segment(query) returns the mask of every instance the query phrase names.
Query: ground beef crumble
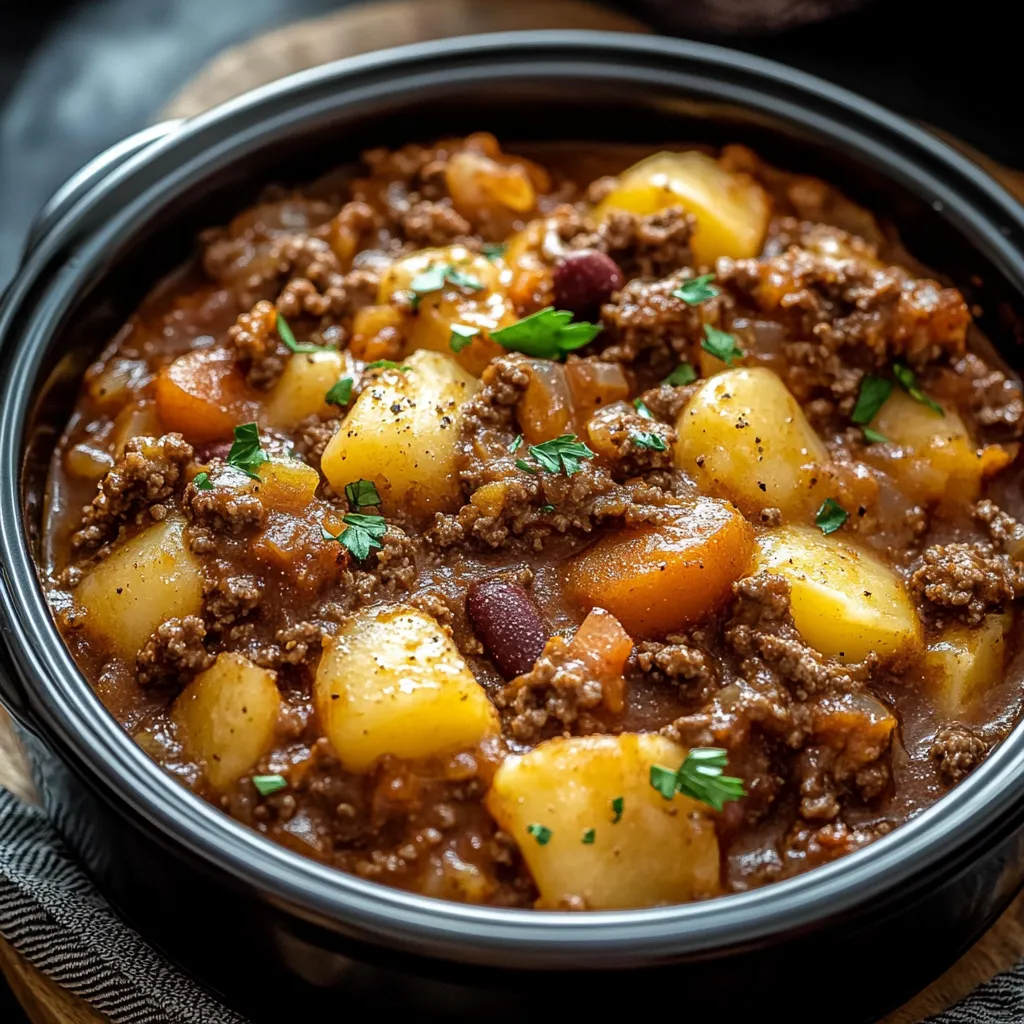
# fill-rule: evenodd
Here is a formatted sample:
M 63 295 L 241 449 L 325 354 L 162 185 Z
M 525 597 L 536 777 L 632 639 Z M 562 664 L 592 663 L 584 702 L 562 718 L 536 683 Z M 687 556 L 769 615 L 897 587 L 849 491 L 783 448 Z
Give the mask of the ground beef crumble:
M 173 685 L 180 690 L 190 678 L 210 665 L 214 659 L 205 646 L 206 629 L 202 620 L 194 615 L 181 618 L 172 618 L 161 624 L 138 653 L 136 661 L 136 682 L 141 686 Z
M 957 783 L 982 762 L 989 748 L 988 742 L 975 730 L 960 722 L 953 722 L 942 726 L 937 733 L 929 750 L 929 756 L 935 760 L 944 779 L 951 785 Z
M 123 453 L 99 483 L 97 495 L 83 511 L 81 526 L 72 538 L 72 547 L 77 550 L 97 547 L 115 535 L 120 525 L 146 517 L 151 520 L 162 520 L 166 514 L 164 503 L 176 493 L 183 478 L 183 471 L 193 460 L 193 448 L 178 434 L 172 433 L 158 437 L 137 437 L 127 441 Z

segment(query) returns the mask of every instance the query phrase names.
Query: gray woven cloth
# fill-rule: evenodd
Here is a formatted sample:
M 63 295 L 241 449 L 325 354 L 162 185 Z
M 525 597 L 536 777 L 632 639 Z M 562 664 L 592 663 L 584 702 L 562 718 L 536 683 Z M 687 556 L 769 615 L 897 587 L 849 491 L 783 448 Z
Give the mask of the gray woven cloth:
M 140 935 L 123 923 L 94 888 L 39 809 L 0 789 L 0 933 L 29 961 L 63 987 L 81 997 L 116 1024 L 245 1024 L 245 1019 L 223 1006 L 144 942 Z M 1024 1020 L 1024 962 L 1015 969 L 996 976 L 950 1010 L 929 1019 L 929 1024 L 1021 1024 Z
M 0 934 L 41 971 L 117 1024 L 245 1024 L 245 1019 L 223 1006 L 151 947 L 116 915 L 73 859 L 41 811 L 0 788 Z

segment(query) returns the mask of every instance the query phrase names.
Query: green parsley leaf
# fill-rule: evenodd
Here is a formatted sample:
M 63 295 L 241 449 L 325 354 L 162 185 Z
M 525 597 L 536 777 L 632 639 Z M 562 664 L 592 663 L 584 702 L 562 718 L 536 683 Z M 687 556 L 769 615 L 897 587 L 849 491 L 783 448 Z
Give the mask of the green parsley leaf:
M 862 429 L 864 438 L 870 443 L 887 443 L 889 439 L 880 433 L 868 427 L 863 427 Z
M 352 511 L 358 512 L 363 507 L 381 505 L 381 499 L 373 482 L 365 479 L 360 479 L 345 486 L 344 492 Z
M 596 834 L 596 830 L 593 828 L 589 828 L 584 831 L 581 840 L 582 844 L 591 845 L 595 842 Z
M 694 382 L 697 378 L 697 374 L 693 366 L 687 362 L 683 362 L 662 382 L 672 386 L 683 386 Z
M 380 359 L 367 364 L 364 368 L 365 370 L 380 369 L 391 369 L 403 372 L 409 372 L 411 368 L 400 364 L 391 360 L 384 359 Z
M 488 260 L 492 261 L 498 258 L 503 257 L 507 249 L 507 243 L 486 243 L 481 246 L 481 252 Z
M 555 511 L 555 506 L 550 504 L 545 504 L 540 507 L 539 510 L 542 513 L 547 514 Z
M 675 772 L 660 765 L 652 765 L 649 774 L 650 785 L 658 791 L 663 798 L 669 800 L 678 792 L 706 804 L 720 812 L 726 803 L 746 796 L 743 781 L 739 778 L 723 775 L 724 770 L 727 766 L 727 752 L 721 748 L 691 748 L 679 769 Z
M 325 402 L 328 404 L 344 407 L 350 402 L 354 383 L 352 377 L 344 377 L 335 383 L 325 394 Z
M 552 831 L 545 826 L 535 823 L 527 824 L 527 832 L 534 837 L 538 845 L 544 846 L 549 842 L 552 836 Z
M 672 292 L 673 296 L 692 306 L 702 303 L 720 294 L 719 289 L 710 283 L 714 280 L 714 273 L 709 273 L 683 282 L 679 288 Z
M 324 351 L 324 347 L 313 344 L 301 344 L 297 342 L 293 332 L 289 325 L 282 315 L 278 312 L 276 320 L 276 326 L 278 334 L 282 341 L 289 350 L 294 353 L 313 353 Z
M 666 451 L 667 447 L 663 439 L 657 434 L 653 432 L 642 432 L 629 435 L 631 439 L 637 447 L 659 452 Z
M 521 446 L 523 442 L 523 434 L 518 434 L 511 443 L 508 450 L 512 453 L 516 452 Z
M 193 482 L 197 490 L 204 491 L 213 490 L 214 486 L 210 479 L 209 475 L 206 471 L 198 473 L 193 479 Z
M 830 497 L 825 499 L 816 513 L 815 522 L 825 535 L 835 532 L 848 520 L 849 514 L 840 506 L 836 500 Z
M 553 473 L 564 472 L 566 476 L 572 476 L 581 469 L 581 460 L 595 458 L 595 453 L 589 449 L 585 443 L 579 442 L 576 435 L 567 433 L 556 438 L 528 448 L 529 454 L 547 471 Z
M 639 415 L 646 419 L 654 419 L 654 417 L 647 405 L 639 397 L 634 400 L 633 404 Z
M 484 288 L 483 283 L 473 276 L 463 273 L 450 264 L 438 263 L 429 266 L 422 272 L 414 277 L 408 286 L 418 299 L 425 295 L 442 289 L 446 282 L 471 291 L 478 291 Z
M 367 558 L 371 550 L 383 548 L 380 542 L 386 532 L 387 526 L 384 518 L 378 515 L 367 515 L 356 513 L 348 513 L 342 520 L 348 528 L 336 536 L 322 527 L 322 534 L 325 539 L 336 540 L 350 551 L 354 558 L 361 562 Z
M 918 386 L 915 373 L 908 367 L 899 363 L 893 363 L 893 372 L 897 380 L 906 392 L 914 399 L 920 403 L 925 405 L 943 417 L 945 412 L 941 405 L 922 391 Z
M 267 796 L 279 791 L 287 787 L 287 782 L 284 777 L 278 774 L 270 775 L 257 775 L 252 777 L 253 784 L 261 796 Z
M 537 469 L 529 464 L 525 459 L 520 458 L 516 460 L 516 466 L 521 470 L 531 475 L 537 475 Z
M 861 425 L 869 424 L 881 407 L 889 397 L 892 391 L 893 385 L 890 380 L 868 374 L 862 379 L 856 404 L 851 415 L 852 422 Z
M 569 352 L 589 344 L 602 330 L 601 325 L 584 322 L 572 323 L 573 313 L 566 311 L 559 311 L 552 307 L 547 307 L 504 328 L 491 332 L 491 338 L 507 349 L 540 358 L 561 359 Z
M 710 354 L 724 361 L 728 366 L 732 366 L 744 354 L 738 345 L 736 337 L 731 333 L 719 330 L 705 323 L 704 328 L 705 339 L 701 342 L 701 347 Z
M 616 824 L 620 821 L 623 815 L 624 805 L 624 798 L 621 796 L 614 798 L 611 802 L 611 808 L 614 816 L 611 823 Z
M 449 343 L 452 351 L 457 353 L 471 343 L 473 337 L 480 333 L 480 328 L 456 323 L 451 324 L 451 334 Z
M 254 479 L 261 479 L 255 470 L 270 459 L 261 448 L 257 424 L 252 422 L 234 427 L 234 441 L 228 455 L 227 463 Z

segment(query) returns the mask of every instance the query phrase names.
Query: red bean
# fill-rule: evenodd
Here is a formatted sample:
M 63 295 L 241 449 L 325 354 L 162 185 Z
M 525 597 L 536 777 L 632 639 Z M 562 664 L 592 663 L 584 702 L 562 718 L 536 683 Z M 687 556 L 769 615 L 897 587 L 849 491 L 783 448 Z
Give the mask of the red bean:
M 232 442 L 228 441 L 212 441 L 196 447 L 195 457 L 197 462 L 202 463 L 209 463 L 213 458 L 226 459 L 232 446 Z
M 566 254 L 553 271 L 554 299 L 557 308 L 571 311 L 578 317 L 593 316 L 612 294 L 623 287 L 624 277 L 619 267 L 607 254 L 594 250 L 584 249 Z
M 471 584 L 467 594 L 466 611 L 473 628 L 504 677 L 510 679 L 529 671 L 543 650 L 550 634 L 539 609 L 529 594 L 519 585 L 500 579 L 492 579 Z

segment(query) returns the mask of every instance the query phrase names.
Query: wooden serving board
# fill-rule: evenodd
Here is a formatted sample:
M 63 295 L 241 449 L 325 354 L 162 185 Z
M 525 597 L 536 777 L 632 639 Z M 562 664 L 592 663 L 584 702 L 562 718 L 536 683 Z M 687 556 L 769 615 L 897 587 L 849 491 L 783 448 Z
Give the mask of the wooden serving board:
M 631 18 L 580 0 L 384 0 L 351 7 L 325 17 L 296 23 L 221 53 L 169 102 L 163 113 L 169 117 L 189 117 L 250 89 L 290 73 L 344 57 L 406 43 L 470 33 L 533 28 L 562 28 L 646 31 L 643 25 Z M 949 1007 L 979 984 L 1013 965 L 1024 955 L 1024 893 L 962 959 L 924 991 L 886 1019 L 882 1024 L 915 1024 Z M 78 998 L 57 986 L 0 939 L 0 967 L 33 1024 L 97 1024 L 105 1019 Z M 6 715 L 0 709 L 0 784 L 23 798 L 33 800 L 33 790 L 24 758 Z M 1024 173 L 1007 169 L 962 146 L 974 158 L 1016 195 L 1024 199 Z

